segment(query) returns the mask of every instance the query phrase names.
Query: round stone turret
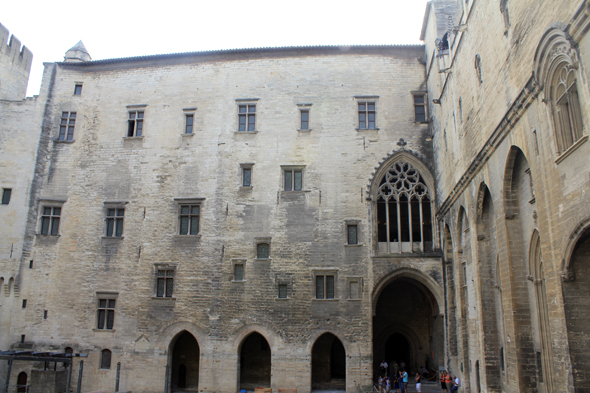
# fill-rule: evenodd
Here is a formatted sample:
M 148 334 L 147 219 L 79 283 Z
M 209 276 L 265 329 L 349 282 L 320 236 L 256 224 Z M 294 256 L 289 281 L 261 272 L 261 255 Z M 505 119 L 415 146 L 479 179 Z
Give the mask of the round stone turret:
M 68 50 L 65 55 L 64 60 L 66 62 L 74 62 L 91 61 L 92 59 L 90 55 L 81 40 L 77 44 Z

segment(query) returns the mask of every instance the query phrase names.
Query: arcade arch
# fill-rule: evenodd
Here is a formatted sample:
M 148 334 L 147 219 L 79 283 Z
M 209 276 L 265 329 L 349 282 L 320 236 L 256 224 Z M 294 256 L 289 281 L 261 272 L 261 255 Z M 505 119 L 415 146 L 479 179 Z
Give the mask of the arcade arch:
M 312 348 L 311 364 L 312 370 L 312 390 L 346 390 L 346 351 L 343 344 L 338 337 L 331 333 L 327 332 L 318 337 L 315 341 Z

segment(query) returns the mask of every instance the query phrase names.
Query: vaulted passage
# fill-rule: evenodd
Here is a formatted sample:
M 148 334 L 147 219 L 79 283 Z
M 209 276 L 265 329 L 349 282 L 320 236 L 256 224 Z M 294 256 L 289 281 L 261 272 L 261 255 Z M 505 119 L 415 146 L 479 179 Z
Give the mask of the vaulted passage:
M 590 354 L 588 350 L 590 346 L 590 336 L 588 328 L 590 324 L 590 304 L 589 300 L 590 288 L 590 231 L 587 230 L 585 234 L 578 242 L 573 252 L 569 265 L 567 281 L 563 283 L 563 290 L 565 305 L 566 321 L 568 333 L 569 346 L 573 372 L 575 392 L 590 392 Z
M 200 348 L 194 336 L 186 331 L 182 331 L 177 337 L 174 343 L 172 353 L 172 358 L 171 381 L 172 391 L 198 391 L 199 373 Z
M 373 352 L 374 376 L 377 376 L 380 361 L 384 360 L 390 364 L 395 361 L 401 366 L 401 362 L 405 363 L 405 369 L 412 375 L 423 366 L 437 370 L 439 365 L 443 365 L 443 329 L 442 318 L 435 316 L 439 309 L 433 295 L 423 284 L 412 278 L 402 277 L 393 281 L 382 290 L 377 302 L 374 319 L 373 346 Z
M 312 390 L 345 390 L 346 364 L 346 356 L 344 347 L 339 339 L 331 333 L 325 333 L 315 341 L 312 351 Z
M 267 340 L 261 335 L 255 332 L 249 335 L 242 343 L 240 351 L 240 389 L 244 389 L 253 391 L 256 387 L 263 387 L 270 388 L 271 382 L 271 351 Z

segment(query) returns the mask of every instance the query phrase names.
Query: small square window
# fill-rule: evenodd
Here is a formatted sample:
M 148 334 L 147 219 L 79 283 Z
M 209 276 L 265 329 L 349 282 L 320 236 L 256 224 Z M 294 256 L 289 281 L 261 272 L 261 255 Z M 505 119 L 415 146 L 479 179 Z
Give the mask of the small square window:
M 359 129 L 376 129 L 376 102 L 358 102 L 358 109 Z
M 130 137 L 139 137 L 143 135 L 144 111 L 129 111 L 128 127 L 128 131 L 127 136 Z
M 284 299 L 288 298 L 288 284 L 284 283 L 280 283 L 279 285 L 278 283 L 278 298 L 280 299 Z
M 256 131 L 256 104 L 245 104 L 243 105 L 238 105 L 238 121 L 239 119 L 238 131 Z
M 156 272 L 156 297 L 162 297 L 169 298 L 173 296 L 175 269 L 158 269 Z
M 61 207 L 56 207 L 42 206 L 41 209 L 42 214 L 41 217 L 41 226 L 40 231 L 42 235 L 49 236 L 57 236 L 59 233 L 59 229 L 61 214 Z
M 420 123 L 422 123 L 427 122 L 426 109 L 426 98 L 425 94 L 414 94 L 413 97 L 414 102 L 415 118 L 415 122 Z
M 309 110 L 305 109 L 307 110 L 300 110 L 300 129 L 303 130 L 309 130 Z
M 316 299 L 335 299 L 335 279 L 334 275 L 316 275 Z
M 108 208 L 106 214 L 106 237 L 122 237 L 123 233 L 123 228 L 125 208 Z
M 257 259 L 267 259 L 269 258 L 270 250 L 270 245 L 267 243 L 261 243 L 257 244 Z
M 234 267 L 234 281 L 244 281 L 244 264 L 240 264 L 242 263 L 238 264 L 235 264 Z
M 347 243 L 350 245 L 354 245 L 358 244 L 358 225 L 354 224 L 355 225 L 347 225 Z
M 191 134 L 193 133 L 194 115 L 192 114 L 186 114 L 185 117 L 185 134 Z
M 200 208 L 200 204 L 189 204 L 185 205 L 179 205 L 179 235 L 197 235 L 199 232 Z
M 25 309 L 27 304 L 27 300 L 25 299 L 23 299 L 22 302 L 22 308 Z
M 303 171 L 300 169 L 284 169 L 284 191 L 302 191 L 302 181 Z
M 10 202 L 12 189 L 8 188 L 4 188 L 3 190 L 2 197 L 2 205 L 8 205 L 9 203 Z
M 104 298 L 98 298 L 97 319 L 97 329 L 102 330 L 112 330 L 114 325 L 114 319 L 115 307 L 116 299 Z
M 63 141 L 72 141 L 73 137 L 77 112 L 67 112 L 63 111 L 61 116 L 60 127 L 59 135 L 58 140 Z
M 82 91 L 82 84 L 75 84 L 74 96 L 75 95 L 81 95 Z
M 242 170 L 242 186 L 246 187 L 250 187 L 251 186 L 251 182 L 252 168 L 248 167 L 243 167 Z

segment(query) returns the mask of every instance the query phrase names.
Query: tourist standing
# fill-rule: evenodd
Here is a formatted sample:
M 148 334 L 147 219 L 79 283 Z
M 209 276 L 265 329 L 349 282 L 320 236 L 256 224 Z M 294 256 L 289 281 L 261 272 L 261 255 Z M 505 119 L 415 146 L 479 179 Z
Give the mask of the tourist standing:
M 383 377 L 387 376 L 388 365 L 386 361 L 384 359 L 380 364 L 381 374 Z
M 419 373 L 416 373 L 415 379 L 416 383 L 416 388 L 417 392 L 421 392 L 421 377 Z
M 401 373 L 401 384 L 400 382 L 401 387 L 401 391 L 402 393 L 406 393 L 407 391 L 408 377 L 408 373 L 404 370 L 402 370 Z
M 441 387 L 442 393 L 448 393 L 448 389 L 446 384 L 446 380 L 447 372 L 445 371 L 444 370 L 440 377 Z
M 384 377 L 380 376 L 379 375 L 378 384 L 379 393 L 384 393 L 382 392 L 383 382 L 383 378 Z

